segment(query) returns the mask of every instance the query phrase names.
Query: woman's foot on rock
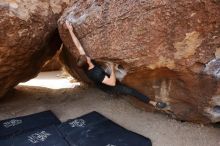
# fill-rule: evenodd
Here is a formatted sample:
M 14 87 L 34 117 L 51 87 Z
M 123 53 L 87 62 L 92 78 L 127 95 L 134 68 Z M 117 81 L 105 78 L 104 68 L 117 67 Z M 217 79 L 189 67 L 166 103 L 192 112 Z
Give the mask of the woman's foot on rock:
M 166 107 L 168 105 L 166 103 L 162 102 L 157 102 L 156 105 L 156 107 L 162 109 Z

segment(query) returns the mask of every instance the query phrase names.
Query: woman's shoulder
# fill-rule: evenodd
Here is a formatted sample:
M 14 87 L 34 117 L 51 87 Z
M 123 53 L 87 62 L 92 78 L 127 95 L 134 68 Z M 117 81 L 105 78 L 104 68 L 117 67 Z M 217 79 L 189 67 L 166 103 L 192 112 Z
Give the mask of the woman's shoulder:
M 94 67 L 90 69 L 87 70 L 88 74 L 89 73 L 101 72 L 103 70 L 98 66 L 94 65 Z

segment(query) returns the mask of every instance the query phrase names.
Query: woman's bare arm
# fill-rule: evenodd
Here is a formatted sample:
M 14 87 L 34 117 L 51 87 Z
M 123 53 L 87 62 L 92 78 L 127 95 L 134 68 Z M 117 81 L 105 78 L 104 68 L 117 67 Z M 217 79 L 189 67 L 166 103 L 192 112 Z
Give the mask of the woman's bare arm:
M 76 36 L 73 32 L 73 28 L 71 24 L 67 21 L 65 23 L 70 33 L 71 37 L 77 48 L 81 56 L 82 55 L 86 55 L 86 54 L 81 44 Z
M 111 63 L 111 69 L 112 71 L 110 77 L 106 76 L 105 77 L 103 81 L 101 82 L 103 83 L 110 86 L 115 86 L 116 85 L 116 81 L 115 70 L 114 65 L 115 64 Z

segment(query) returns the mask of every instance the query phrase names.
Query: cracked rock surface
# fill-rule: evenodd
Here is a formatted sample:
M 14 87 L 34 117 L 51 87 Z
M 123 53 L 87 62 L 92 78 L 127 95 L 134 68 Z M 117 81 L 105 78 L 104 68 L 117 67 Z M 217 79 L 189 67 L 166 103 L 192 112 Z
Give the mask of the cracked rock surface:
M 102 62 L 111 61 L 121 65 L 128 72 L 122 82 L 140 91 L 149 96 L 154 100 L 167 102 L 168 106 L 164 111 L 176 119 L 201 123 L 220 122 L 220 114 L 213 110 L 213 106 L 220 105 L 219 95 L 220 97 L 220 83 L 218 78 L 219 72 L 220 24 L 220 2 L 212 0 L 202 0 L 198 1 L 184 0 L 177 1 L 173 0 L 139 0 L 135 1 L 131 0 L 119 0 L 115 1 L 101 0 L 75 0 L 64 12 L 58 22 L 59 31 L 65 46 L 61 54 L 62 59 L 70 73 L 75 77 L 84 81 L 89 81 L 81 70 L 76 68 L 76 60 L 79 55 L 73 43 L 67 30 L 63 27 L 63 23 L 67 20 L 73 25 L 74 31 L 88 54 L 94 59 Z M 153 110 L 146 105 L 134 99 L 133 103 L 138 107 Z

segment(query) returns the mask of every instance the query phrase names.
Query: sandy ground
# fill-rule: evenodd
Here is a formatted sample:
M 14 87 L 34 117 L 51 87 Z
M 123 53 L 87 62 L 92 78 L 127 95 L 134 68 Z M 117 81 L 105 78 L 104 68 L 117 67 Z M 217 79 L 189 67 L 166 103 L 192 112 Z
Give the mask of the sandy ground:
M 220 129 L 209 126 L 205 126 L 184 122 L 184 123 L 171 119 L 166 115 L 155 113 L 148 113 L 134 107 L 122 97 L 113 97 L 94 88 L 87 88 L 79 86 L 75 86 L 79 83 L 68 86 L 63 86 L 66 88 L 60 89 L 61 86 L 51 89 L 49 89 L 51 85 L 49 82 L 64 84 L 65 81 L 56 82 L 56 80 L 64 79 L 56 75 L 60 72 L 55 73 L 48 73 L 38 76 L 37 80 L 42 80 L 46 79 L 45 87 L 39 87 L 27 86 L 17 86 L 15 91 L 12 92 L 4 98 L 0 100 L 0 120 L 17 116 L 25 115 L 46 110 L 52 110 L 62 121 L 66 121 L 68 119 L 75 118 L 92 111 L 97 111 L 119 124 L 128 129 L 148 137 L 152 140 L 154 146 L 220 146 Z M 48 80 L 48 75 L 51 80 Z

